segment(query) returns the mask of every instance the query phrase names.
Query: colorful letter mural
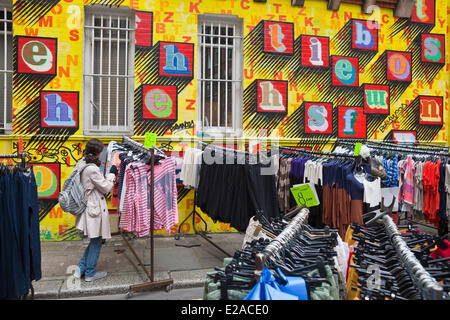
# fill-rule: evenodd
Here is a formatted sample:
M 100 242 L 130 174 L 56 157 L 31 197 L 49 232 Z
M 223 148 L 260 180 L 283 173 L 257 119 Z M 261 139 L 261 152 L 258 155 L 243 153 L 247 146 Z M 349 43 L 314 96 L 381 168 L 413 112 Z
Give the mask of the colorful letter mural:
M 24 149 L 32 158 L 38 183 L 40 201 L 41 240 L 52 241 L 77 239 L 73 216 L 62 211 L 57 202 L 57 194 L 82 154 L 84 143 L 92 137 L 100 138 L 107 145 L 110 140 L 121 141 L 121 136 L 86 134 L 86 111 L 93 106 L 84 99 L 87 90 L 83 66 L 92 62 L 84 52 L 86 7 L 96 7 L 99 13 L 107 12 L 129 13 L 132 22 L 128 25 L 135 37 L 128 52 L 133 70 L 132 105 L 120 106 L 133 113 L 133 139 L 143 142 L 146 132 L 157 134 L 157 144 L 180 156 L 202 134 L 195 125 L 199 115 L 198 101 L 202 91 L 198 86 L 199 68 L 218 68 L 219 61 L 209 58 L 199 62 L 199 45 L 202 35 L 198 23 L 200 14 L 213 14 L 218 27 L 227 25 L 232 17 L 242 18 L 241 35 L 237 31 L 229 41 L 212 41 L 210 57 L 221 52 L 220 66 L 228 69 L 229 80 L 222 74 L 216 76 L 218 81 L 230 81 L 230 95 L 243 95 L 235 107 L 242 115 L 241 135 L 229 141 L 234 148 L 243 148 L 262 133 L 283 145 L 320 150 L 331 150 L 336 138 L 367 138 L 404 143 L 414 141 L 447 144 L 449 132 L 448 110 L 450 86 L 449 48 L 450 4 L 445 0 L 416 0 L 411 18 L 395 18 L 392 9 L 382 7 L 370 14 L 362 14 L 360 5 L 341 3 L 339 10 L 327 10 L 327 1 L 305 1 L 302 7 L 291 5 L 290 1 L 268 0 L 264 2 L 225 0 L 191 0 L 169 1 L 143 0 L 53 0 L 34 1 L 12 0 L 14 51 L 12 135 L 1 137 L 0 147 L 4 153 L 17 151 L 17 137 L 24 139 Z M 178 185 L 179 221 L 183 221 L 193 210 L 194 192 Z M 202 214 L 211 232 L 234 232 L 227 224 L 213 222 L 206 214 Z M 234 59 L 238 49 L 243 51 L 239 66 L 232 70 L 226 63 Z M 103 45 L 106 49 L 117 32 L 103 30 Z M 193 233 L 193 222 L 189 219 L 181 226 L 181 232 Z M 109 204 L 112 221 L 117 221 L 117 208 Z M 171 230 L 157 231 L 162 235 L 178 233 L 178 225 Z M 121 56 L 125 53 L 120 47 L 107 52 Z M 195 223 L 199 230 L 203 223 L 199 218 Z M 109 77 L 104 76 L 103 86 L 107 85 Z M 218 96 L 219 88 L 209 98 Z M 191 139 L 187 142 L 179 142 L 184 137 Z M 211 107 L 219 102 L 214 100 Z

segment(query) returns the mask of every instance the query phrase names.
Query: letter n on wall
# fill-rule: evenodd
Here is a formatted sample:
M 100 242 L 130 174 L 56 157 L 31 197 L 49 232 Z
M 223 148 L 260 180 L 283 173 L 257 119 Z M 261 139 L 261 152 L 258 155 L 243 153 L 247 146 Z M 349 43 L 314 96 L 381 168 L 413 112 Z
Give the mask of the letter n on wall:
M 419 118 L 419 124 L 424 125 L 434 125 L 443 126 L 443 97 L 435 96 L 419 96 L 420 113 Z

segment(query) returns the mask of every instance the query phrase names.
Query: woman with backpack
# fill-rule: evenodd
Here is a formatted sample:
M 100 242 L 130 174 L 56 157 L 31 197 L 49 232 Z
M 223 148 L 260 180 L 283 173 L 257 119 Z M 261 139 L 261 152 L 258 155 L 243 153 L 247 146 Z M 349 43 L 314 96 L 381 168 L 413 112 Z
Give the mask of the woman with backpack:
M 96 272 L 96 267 L 102 244 L 102 239 L 111 239 L 110 225 L 108 209 L 105 195 L 112 190 L 118 171 L 117 167 L 112 166 L 109 173 L 104 176 L 100 169 L 100 157 L 104 149 L 103 143 L 97 139 L 92 139 L 87 142 L 84 152 L 84 157 L 77 164 L 75 168 L 82 170 L 81 175 L 81 182 L 85 191 L 85 197 L 87 201 L 87 205 L 85 211 L 76 216 L 76 228 L 82 232 L 84 236 L 88 236 L 90 240 L 89 244 L 85 251 L 83 256 L 79 262 L 79 269 L 74 275 L 79 278 L 84 275 L 87 282 L 92 281 L 106 277 L 107 272 Z

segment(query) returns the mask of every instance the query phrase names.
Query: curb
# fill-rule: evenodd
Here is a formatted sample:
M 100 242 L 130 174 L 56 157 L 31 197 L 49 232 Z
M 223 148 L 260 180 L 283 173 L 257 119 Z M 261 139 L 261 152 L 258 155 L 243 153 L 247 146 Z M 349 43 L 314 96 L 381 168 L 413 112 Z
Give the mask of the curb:
M 59 299 L 76 298 L 102 295 L 125 294 L 130 292 L 130 286 L 147 282 L 148 280 L 145 274 L 133 272 L 131 273 L 117 273 L 109 274 L 106 278 L 90 283 L 85 282 L 83 279 L 79 280 L 70 275 L 66 277 L 60 277 L 44 278 L 38 281 L 33 282 L 35 300 L 44 299 L 51 299 L 49 300 Z M 170 278 L 174 280 L 173 285 L 167 288 L 159 288 L 151 290 L 166 290 L 202 287 L 204 286 L 206 274 L 215 270 L 213 269 L 201 269 L 199 270 L 185 270 L 179 271 L 157 272 L 153 275 L 155 280 L 162 280 Z

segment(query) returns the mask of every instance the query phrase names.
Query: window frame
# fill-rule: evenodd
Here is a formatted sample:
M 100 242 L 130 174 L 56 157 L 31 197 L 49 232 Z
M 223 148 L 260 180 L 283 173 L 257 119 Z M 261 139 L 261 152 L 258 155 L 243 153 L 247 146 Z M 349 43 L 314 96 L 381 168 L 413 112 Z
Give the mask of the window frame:
M 197 84 L 197 122 L 201 126 L 195 130 L 202 135 L 217 137 L 241 137 L 243 130 L 242 118 L 243 114 L 243 86 L 244 78 L 243 31 L 243 19 L 235 15 L 207 14 L 198 15 L 197 24 L 197 58 L 197 74 L 196 78 Z M 210 76 L 203 77 L 203 71 L 202 64 L 206 67 L 207 61 L 204 61 L 203 52 L 202 37 L 207 37 L 208 34 L 203 35 L 202 28 L 203 24 L 224 27 L 227 25 L 236 27 L 234 29 L 233 39 L 237 39 L 231 47 L 234 48 L 234 55 L 233 76 L 231 80 L 234 87 L 231 91 L 234 96 L 231 107 L 232 111 L 232 128 L 228 127 L 225 122 L 225 127 L 216 126 L 204 127 L 204 123 L 201 115 L 204 113 L 202 84 L 210 81 L 214 83 L 213 79 L 205 80 L 201 79 L 209 79 Z M 219 44 L 219 48 L 223 47 L 227 48 L 231 45 L 225 45 Z M 205 46 L 205 50 L 210 50 L 210 46 Z
M 0 135 L 7 135 L 12 134 L 13 114 L 13 108 L 14 110 L 13 101 L 13 84 L 14 66 L 12 65 L 11 71 L 7 67 L 7 54 L 4 58 L 5 65 L 3 65 L 4 69 L 0 68 L 0 76 L 4 79 L 8 78 L 8 73 L 10 73 L 11 79 L 11 99 L 9 102 L 11 106 L 10 114 L 11 122 L 7 122 L 8 114 L 8 110 L 6 110 L 8 105 L 7 94 L 2 98 L 0 98 L 0 103 L 3 107 L 1 111 L 4 117 L 4 122 L 2 126 L 0 123 Z M 0 24 L 6 25 L 11 21 L 11 42 L 6 41 L 8 32 L 9 31 L 5 30 L 4 38 L 0 40 L 7 44 L 4 49 L 6 53 L 9 44 L 11 52 L 11 59 L 13 59 L 14 52 L 14 38 L 13 19 L 9 20 L 5 16 L 4 19 L 0 19 Z M 13 8 L 12 1 L 0 0 L 0 11 L 5 12 L 11 12 L 12 15 Z M 5 94 L 8 90 L 7 85 L 7 81 L 5 81 L 3 88 L 0 88 L 0 96 Z
M 84 6 L 83 41 L 83 52 L 84 56 L 83 63 L 83 85 L 82 83 L 83 97 L 82 105 L 83 111 L 83 119 L 82 130 L 84 135 L 112 136 L 119 135 L 133 135 L 134 129 L 134 116 L 135 72 L 134 68 L 135 52 L 135 44 L 133 40 L 135 36 L 135 12 L 127 7 L 111 8 L 98 5 L 92 5 L 90 6 Z M 126 123 L 123 130 L 119 130 L 116 125 L 114 130 L 108 129 L 113 126 L 106 125 L 102 126 L 101 121 L 102 121 L 100 112 L 98 130 L 93 124 L 93 106 L 90 100 L 93 94 L 93 80 L 95 76 L 93 76 L 95 68 L 91 70 L 92 64 L 92 24 L 95 15 L 108 16 L 112 16 L 129 17 L 127 28 L 129 33 L 127 52 L 128 56 L 127 95 L 126 104 L 128 121 Z

